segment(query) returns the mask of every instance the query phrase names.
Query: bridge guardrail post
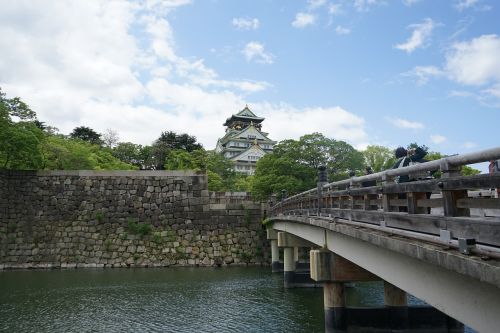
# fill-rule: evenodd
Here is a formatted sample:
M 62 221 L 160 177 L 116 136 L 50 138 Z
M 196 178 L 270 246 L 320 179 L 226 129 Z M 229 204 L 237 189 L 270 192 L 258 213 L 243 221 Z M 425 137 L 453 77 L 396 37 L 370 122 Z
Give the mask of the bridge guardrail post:
M 392 211 L 390 204 L 391 195 L 384 192 L 383 191 L 382 198 L 382 204 L 383 210 L 384 212 L 388 212 Z M 394 183 L 394 180 L 390 178 L 385 174 L 383 174 L 382 177 L 382 183 L 383 187 L 389 184 Z
M 424 214 L 428 213 L 428 211 L 426 207 L 419 207 L 418 204 L 418 200 L 425 199 L 427 198 L 427 193 L 425 192 L 409 192 L 408 191 L 407 196 L 408 214 Z
M 451 190 L 441 189 L 442 194 L 444 215 L 453 217 L 458 216 L 470 216 L 470 209 L 466 208 L 457 208 L 457 201 L 468 197 L 468 190 Z M 439 184 L 439 188 L 443 188 L 447 178 L 455 177 L 460 175 L 460 167 L 456 167 L 451 165 L 445 160 L 440 163 L 440 168 L 442 175 L 443 182 Z
M 318 202 L 317 213 L 319 217 L 321 215 L 321 211 L 323 207 L 323 186 L 327 184 L 328 183 L 328 179 L 327 175 L 326 166 L 322 165 L 321 164 L 318 168 L 318 173 L 317 194 Z

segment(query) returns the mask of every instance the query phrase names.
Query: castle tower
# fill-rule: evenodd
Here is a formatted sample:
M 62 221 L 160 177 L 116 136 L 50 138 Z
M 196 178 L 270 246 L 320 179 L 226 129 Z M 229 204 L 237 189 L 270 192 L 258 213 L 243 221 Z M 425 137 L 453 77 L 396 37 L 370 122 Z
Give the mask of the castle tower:
M 247 105 L 244 109 L 228 118 L 223 125 L 226 126 L 226 132 L 224 136 L 217 141 L 216 152 L 223 154 L 227 158 L 233 161 L 235 171 L 249 175 L 253 174 L 255 170 L 255 164 L 261 157 L 268 153 L 272 152 L 273 146 L 277 143 L 266 136 L 269 134 L 261 131 L 262 123 L 265 118 L 259 117 L 252 112 Z

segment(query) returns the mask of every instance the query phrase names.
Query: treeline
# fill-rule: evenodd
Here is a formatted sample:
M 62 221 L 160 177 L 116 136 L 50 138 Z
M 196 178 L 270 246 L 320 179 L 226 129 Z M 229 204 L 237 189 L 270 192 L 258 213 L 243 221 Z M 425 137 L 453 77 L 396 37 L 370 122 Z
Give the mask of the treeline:
M 299 140 L 284 140 L 275 145 L 273 154 L 267 154 L 257 162 L 255 175 L 248 176 L 235 172 L 231 161 L 213 151 L 205 150 L 194 136 L 167 131 L 162 133 L 151 145 L 141 145 L 129 142 L 120 142 L 117 132 L 109 130 L 101 134 L 88 127 L 81 126 L 76 128 L 68 135 L 59 134 L 56 129 L 41 122 L 36 118 L 36 113 L 17 97 L 8 100 L 0 88 L 0 168 L 7 169 L 91 170 L 191 170 L 204 171 L 208 173 L 209 191 L 251 191 L 255 198 L 263 200 L 284 190 L 290 195 L 316 187 L 318 166 L 326 165 L 330 181 L 348 178 L 350 174 L 362 175 L 368 165 L 376 172 L 391 168 L 395 163 L 394 151 L 386 147 L 373 145 L 360 152 L 346 142 L 328 138 L 320 133 L 314 133 L 302 136 Z M 421 146 L 427 153 L 426 159 L 431 160 L 445 157 L 438 152 L 430 152 L 426 146 Z M 462 170 L 463 175 L 476 174 L 480 171 L 465 166 Z M 406 148 L 416 148 L 418 144 L 412 143 Z
M 233 171 L 231 162 L 215 152 L 205 150 L 195 137 L 187 134 L 180 134 L 170 131 L 163 132 L 151 145 L 142 145 L 129 142 L 120 142 L 118 133 L 110 129 L 100 134 L 91 128 L 83 126 L 76 127 L 69 135 L 60 134 L 57 129 L 38 120 L 36 113 L 18 97 L 8 99 L 0 87 L 0 169 L 31 170 L 165 170 L 188 169 L 207 172 L 209 179 L 209 189 L 215 191 L 235 190 L 242 191 L 250 190 L 245 176 L 239 175 Z

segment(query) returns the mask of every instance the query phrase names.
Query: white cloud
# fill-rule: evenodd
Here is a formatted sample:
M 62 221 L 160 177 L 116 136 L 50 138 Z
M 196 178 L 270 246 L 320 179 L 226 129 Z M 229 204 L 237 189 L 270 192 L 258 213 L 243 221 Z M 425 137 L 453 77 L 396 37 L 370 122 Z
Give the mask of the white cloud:
M 339 15 L 343 12 L 342 7 L 343 6 L 339 3 L 333 3 L 328 6 L 328 13 L 332 15 Z
M 430 138 L 431 142 L 432 142 L 437 145 L 444 143 L 447 139 L 447 138 L 441 135 L 437 134 L 433 135 L 431 135 Z
M 146 0 L 145 2 L 145 6 L 147 9 L 159 11 L 158 10 L 172 9 L 192 3 L 192 0 Z
M 415 66 L 411 71 L 401 74 L 404 76 L 412 77 L 416 79 L 417 85 L 424 85 L 428 82 L 430 78 L 435 78 L 444 76 L 446 74 L 441 69 L 435 66 Z
M 309 0 L 307 1 L 309 5 L 309 6 L 311 9 L 315 9 L 325 5 L 328 2 L 325 0 Z
M 400 50 L 406 51 L 407 53 L 411 53 L 417 49 L 417 48 L 426 47 L 429 39 L 433 30 L 437 26 L 431 18 L 427 18 L 421 23 L 417 24 L 413 24 L 408 27 L 413 29 L 412 35 L 408 39 L 405 43 L 398 44 L 394 46 L 396 48 Z
M 269 131 L 271 138 L 275 140 L 282 140 L 288 138 L 297 138 L 303 135 L 315 132 L 323 133 L 325 136 L 349 142 L 357 146 L 365 144 L 368 138 L 364 128 L 365 123 L 364 119 L 338 106 L 332 107 L 311 107 L 300 109 L 284 103 L 279 104 L 261 103 L 254 105 L 254 109 L 257 114 L 266 117 L 265 125 L 265 131 Z
M 390 123 L 399 128 L 405 129 L 409 129 L 418 130 L 422 129 L 425 127 L 422 123 L 413 121 L 411 121 L 399 118 L 393 118 L 387 117 L 389 118 L 386 118 Z
M 453 44 L 451 49 L 446 58 L 446 70 L 451 78 L 460 83 L 470 85 L 482 85 L 491 82 L 500 82 L 500 38 L 496 35 L 483 35 L 473 39 L 469 42 L 461 42 Z
M 478 3 L 478 0 L 458 0 L 454 6 L 458 11 L 462 11 L 465 9 L 470 8 L 474 6 Z
M 309 13 L 305 13 L 299 12 L 298 14 L 297 12 L 295 19 L 292 23 L 292 26 L 296 28 L 303 28 L 309 25 L 311 25 L 315 23 L 316 19 L 315 15 Z
M 385 1 L 381 0 L 354 0 L 354 6 L 357 11 L 369 11 L 370 9 L 370 7 L 377 5 L 385 5 L 386 3 Z
M 482 5 L 480 4 L 480 0 L 457 0 L 453 6 L 457 11 L 461 12 L 465 10 L 472 9 L 476 11 L 488 11 L 492 9 L 493 7 L 489 5 Z
M 451 96 L 474 98 L 483 105 L 496 108 L 500 108 L 500 37 L 497 35 L 483 35 L 469 41 L 454 43 L 446 57 L 446 62 L 444 69 L 448 78 L 460 84 L 475 87 L 475 91 L 452 91 Z
M 464 143 L 463 146 L 464 148 L 468 149 L 472 149 L 477 147 L 478 146 L 477 144 L 473 142 L 468 141 Z
M 263 44 L 255 41 L 247 43 L 242 51 L 247 61 L 254 61 L 258 63 L 267 64 L 272 64 L 274 61 L 274 55 L 270 53 L 266 52 Z
M 403 0 L 403 4 L 407 6 L 411 6 L 421 1 L 422 0 Z
M 246 94 L 270 88 L 271 84 L 260 81 L 222 78 L 201 59 L 183 58 L 176 52 L 175 35 L 165 14 L 190 1 L 147 1 L 139 3 L 100 1 L 66 3 L 61 1 L 39 3 L 21 0 L 4 4 L 0 13 L 0 48 L 2 52 L 0 59 L 0 85 L 9 96 L 21 96 L 38 114 L 40 120 L 57 127 L 64 133 L 68 133 L 76 126 L 85 125 L 103 133 L 108 127 L 116 130 L 122 140 L 149 145 L 162 131 L 171 130 L 195 135 L 207 149 L 213 148 L 218 137 L 224 134 L 223 122 L 229 114 L 239 111 L 246 103 Z M 345 140 L 356 146 L 363 146 L 368 142 L 364 119 L 338 106 L 312 107 L 298 108 L 285 103 L 271 103 L 263 101 L 249 105 L 256 114 L 267 117 L 264 127 L 272 139 L 296 138 L 307 133 L 319 131 L 330 137 Z M 262 44 L 253 41 L 248 50 L 248 60 L 270 63 L 275 56 L 266 52 Z M 138 31 L 132 32 L 130 26 L 137 26 Z M 65 13 L 55 16 L 51 13 Z
M 251 19 L 249 18 L 233 18 L 232 23 L 235 27 L 241 30 L 255 30 L 259 28 L 260 23 L 258 19 L 256 18 Z
M 204 64 L 203 59 L 187 60 L 176 55 L 173 32 L 165 16 L 155 16 L 159 12 L 164 13 L 190 1 L 148 1 L 142 6 L 133 3 L 104 1 L 80 2 L 75 3 L 57 2 L 45 3 L 38 6 L 29 1 L 16 1 L 3 6 L 0 16 L 0 47 L 3 51 L 0 60 L 0 84 L 10 96 L 20 95 L 36 110 L 40 119 L 59 128 L 64 133 L 69 133 L 75 126 L 86 125 L 100 131 L 110 128 L 117 129 L 123 139 L 145 144 L 150 143 L 163 130 L 191 131 L 196 128 L 197 135 L 204 140 L 215 135 L 210 131 L 222 121 L 215 107 L 227 110 L 241 106 L 245 101 L 238 93 L 250 93 L 266 89 L 272 85 L 261 81 L 220 79 L 215 71 Z M 163 91 L 163 101 L 159 94 L 160 83 L 172 80 L 185 82 L 181 85 L 168 84 L 172 91 Z M 214 104 L 214 108 L 201 115 L 204 101 Z M 139 78 L 140 72 L 148 72 L 152 79 L 143 83 Z M 129 27 L 133 24 L 139 25 L 139 35 L 131 35 Z M 205 130 L 203 123 L 211 124 L 211 118 L 218 119 L 210 129 Z M 186 108 L 186 100 L 190 101 L 192 107 Z M 65 13 L 54 17 L 53 12 Z M 189 126 L 190 122 L 200 128 Z M 23 19 L 29 17 L 29 24 Z
M 488 88 L 481 91 L 483 93 L 500 99 L 500 83 L 498 83 Z
M 447 53 L 444 66 L 441 68 L 434 66 L 417 66 L 410 71 L 400 74 L 403 76 L 414 77 L 418 85 L 426 84 L 432 78 L 439 78 L 444 77 L 454 82 L 464 86 L 471 86 L 472 90 L 455 89 L 450 92 L 449 96 L 471 98 L 476 100 L 483 105 L 496 108 L 500 107 L 500 37 L 497 35 L 483 35 L 468 41 L 458 42 L 451 45 Z
M 336 34 L 339 35 L 343 35 L 350 34 L 351 30 L 347 28 L 345 28 L 339 25 L 335 29 Z
M 472 9 L 476 10 L 477 11 L 488 11 L 492 9 L 493 7 L 489 5 L 482 5 L 480 4 L 480 0 L 459 0 L 454 4 L 454 7 L 457 11 L 461 12 L 465 10 Z

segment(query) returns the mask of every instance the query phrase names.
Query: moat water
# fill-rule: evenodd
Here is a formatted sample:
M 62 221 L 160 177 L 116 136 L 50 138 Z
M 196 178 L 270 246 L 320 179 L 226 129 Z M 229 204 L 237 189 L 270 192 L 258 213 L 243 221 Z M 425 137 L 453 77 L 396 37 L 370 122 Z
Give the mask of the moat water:
M 90 269 L 39 271 L 0 271 L 0 331 L 5 332 L 191 332 L 324 332 L 322 288 L 284 290 L 282 274 L 271 274 L 269 267 L 230 267 L 232 268 Z M 381 285 L 371 283 L 354 285 L 347 288 L 347 301 L 349 305 L 381 305 L 383 297 Z M 411 303 L 419 301 L 412 298 Z

